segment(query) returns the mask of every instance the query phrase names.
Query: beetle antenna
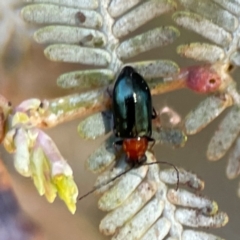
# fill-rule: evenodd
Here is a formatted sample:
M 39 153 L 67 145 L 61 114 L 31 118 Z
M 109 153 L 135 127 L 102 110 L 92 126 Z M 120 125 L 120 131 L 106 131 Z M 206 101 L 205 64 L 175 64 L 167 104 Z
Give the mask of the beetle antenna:
M 174 168 L 177 174 L 177 181 L 176 188 L 175 190 L 177 191 L 179 187 L 179 178 L 180 180 L 179 175 L 179 171 L 175 165 L 168 162 L 162 161 L 157 161 L 155 162 L 144 163 L 141 165 L 148 165 L 159 164 L 157 163 L 161 164 L 165 164 L 170 166 Z
M 106 181 L 95 187 L 91 190 L 85 194 L 78 198 L 80 199 L 77 200 L 81 200 L 94 192 L 104 186 L 114 181 L 123 175 L 127 173 L 135 167 L 133 166 L 130 167 L 130 168 L 122 172 L 116 176 L 112 178 L 111 179 Z
M 95 187 L 91 190 L 85 194 L 78 198 L 80 199 L 77 200 L 81 200 L 94 192 L 104 186 L 114 181 L 123 175 L 127 173 L 132 170 L 135 166 L 133 165 L 128 169 L 122 172 L 116 176 L 112 178 L 111 179 L 106 181 Z M 155 161 L 157 162 L 144 163 L 140 165 L 151 165 L 160 163 L 161 164 L 165 164 L 170 166 L 174 168 L 177 174 L 177 183 L 176 188 L 175 190 L 177 191 L 179 187 L 179 171 L 175 165 L 168 162 L 160 161 Z

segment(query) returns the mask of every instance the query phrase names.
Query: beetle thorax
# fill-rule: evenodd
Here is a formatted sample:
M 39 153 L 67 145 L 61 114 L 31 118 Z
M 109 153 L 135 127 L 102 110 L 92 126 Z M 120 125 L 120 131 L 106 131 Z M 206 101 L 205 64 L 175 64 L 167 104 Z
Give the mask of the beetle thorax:
M 143 159 L 145 155 L 145 153 L 148 147 L 148 139 L 145 137 L 138 137 L 136 138 L 128 138 L 123 140 L 123 149 L 126 154 L 128 159 L 130 162 L 134 161 L 138 162 L 142 160 L 140 159 Z

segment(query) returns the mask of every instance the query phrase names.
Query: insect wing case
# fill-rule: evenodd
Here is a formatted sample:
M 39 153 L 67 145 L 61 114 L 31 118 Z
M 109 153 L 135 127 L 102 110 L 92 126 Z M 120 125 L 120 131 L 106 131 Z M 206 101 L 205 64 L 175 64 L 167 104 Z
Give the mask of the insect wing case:
M 132 67 L 124 67 L 117 79 L 113 91 L 113 112 L 114 128 L 114 132 L 117 137 L 126 138 L 132 138 L 146 136 L 151 136 L 152 130 L 152 103 L 150 91 L 148 86 L 143 77 L 136 72 Z

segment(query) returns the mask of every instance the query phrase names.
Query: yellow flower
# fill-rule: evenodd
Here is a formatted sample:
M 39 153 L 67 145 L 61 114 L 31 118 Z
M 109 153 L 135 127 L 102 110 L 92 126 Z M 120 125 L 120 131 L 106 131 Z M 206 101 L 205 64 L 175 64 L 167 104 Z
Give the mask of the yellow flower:
M 76 204 L 78 193 L 78 189 L 74 181 L 72 176 L 66 176 L 62 174 L 60 174 L 53 177 L 53 181 L 57 189 L 59 197 L 64 201 L 68 208 L 71 213 L 74 214 L 76 210 Z
M 33 178 L 34 184 L 38 191 L 41 196 L 45 194 L 46 199 L 51 203 L 55 200 L 56 196 L 57 189 L 54 185 L 51 178 L 51 172 L 50 165 L 43 152 L 41 148 L 38 148 L 33 151 L 31 158 L 31 167 L 32 175 L 31 177 Z

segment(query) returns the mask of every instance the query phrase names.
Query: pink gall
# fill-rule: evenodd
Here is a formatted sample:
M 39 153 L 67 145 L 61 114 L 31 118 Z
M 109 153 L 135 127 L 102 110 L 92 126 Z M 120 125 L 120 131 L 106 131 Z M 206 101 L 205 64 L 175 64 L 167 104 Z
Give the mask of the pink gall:
M 185 77 L 187 87 L 192 90 L 199 93 L 209 93 L 214 92 L 218 90 L 221 84 L 221 78 L 217 72 L 209 65 L 204 65 L 206 66 L 193 66 L 186 69 L 184 69 L 182 73 L 186 73 Z

